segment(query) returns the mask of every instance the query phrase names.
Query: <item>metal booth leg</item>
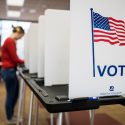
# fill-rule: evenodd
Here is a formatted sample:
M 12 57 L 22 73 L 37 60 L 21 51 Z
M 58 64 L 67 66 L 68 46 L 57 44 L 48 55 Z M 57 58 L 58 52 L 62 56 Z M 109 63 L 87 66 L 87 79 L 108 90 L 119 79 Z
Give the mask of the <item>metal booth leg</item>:
M 34 125 L 38 125 L 38 119 L 39 107 L 37 98 L 35 98 L 35 114 Z
M 30 103 L 29 114 L 28 125 L 31 125 L 32 115 L 33 105 L 33 101 L 34 95 L 32 91 L 31 90 Z
M 90 125 L 94 125 L 94 122 L 95 110 L 89 110 L 90 120 Z
M 57 125 L 62 125 L 62 121 L 63 113 L 60 113 L 58 114 Z
M 35 108 L 36 106 L 35 112 L 35 116 L 34 125 L 38 125 L 38 118 L 39 108 L 38 103 L 36 98 L 35 101 Z M 50 125 L 54 125 L 54 114 L 50 114 Z
M 22 113 L 24 109 L 24 103 L 21 102 L 24 102 L 25 90 L 25 84 L 23 80 L 24 79 L 19 79 L 21 80 L 20 83 L 20 87 L 19 98 L 18 107 L 17 120 L 17 125 L 19 125 L 21 123 L 22 125 L 23 121 L 23 113 Z
M 54 125 L 54 114 L 50 114 L 50 125 Z
M 65 117 L 66 125 L 70 125 L 69 113 L 67 112 L 64 113 Z

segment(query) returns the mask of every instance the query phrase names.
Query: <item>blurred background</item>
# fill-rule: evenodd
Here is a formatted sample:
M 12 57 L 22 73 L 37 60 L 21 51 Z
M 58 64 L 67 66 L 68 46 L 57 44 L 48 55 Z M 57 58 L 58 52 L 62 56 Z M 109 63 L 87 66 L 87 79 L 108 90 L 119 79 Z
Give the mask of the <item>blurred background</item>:
M 6 37 L 8 37 L 11 33 L 12 29 L 12 25 L 16 26 L 18 25 L 22 26 L 25 30 L 25 32 L 27 32 L 30 26 L 30 23 L 33 22 L 38 22 L 38 18 L 40 15 L 44 15 L 45 10 L 48 9 L 56 9 L 69 10 L 70 6 L 70 0 L 0 0 L 0 46 L 2 46 Z M 24 38 L 20 40 L 23 42 L 18 42 L 17 47 L 19 57 L 23 59 L 24 57 L 23 53 L 24 49 Z

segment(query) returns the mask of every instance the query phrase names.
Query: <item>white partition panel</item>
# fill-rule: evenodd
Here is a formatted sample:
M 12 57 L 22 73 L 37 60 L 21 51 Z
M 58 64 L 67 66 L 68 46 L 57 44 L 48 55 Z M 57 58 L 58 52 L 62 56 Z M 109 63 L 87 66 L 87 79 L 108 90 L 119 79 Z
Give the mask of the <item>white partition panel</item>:
M 45 31 L 45 15 L 44 17 L 43 15 L 39 17 L 38 28 L 38 61 L 37 65 L 38 63 L 37 67 L 38 77 L 40 78 L 44 77 L 44 45 Z
M 25 63 L 25 67 L 29 69 L 29 45 L 30 31 L 30 27 L 29 29 L 26 35 L 25 34 L 24 43 L 24 57 Z
M 68 84 L 69 80 L 69 11 L 59 10 L 47 10 L 45 13 L 45 28 L 46 26 L 45 31 L 45 85 L 48 86 L 58 84 Z
M 70 51 L 70 72 L 69 97 L 72 98 L 88 97 L 99 96 L 104 96 L 121 95 L 125 94 L 125 37 L 125 9 L 124 4 L 125 6 L 125 0 L 102 0 L 104 1 L 98 0 L 70 0 L 71 18 L 71 28 Z
M 32 23 L 30 28 L 29 35 L 29 72 L 32 73 L 37 73 L 37 53 L 38 47 L 37 49 L 38 45 L 37 47 L 38 39 L 38 24 L 36 23 Z

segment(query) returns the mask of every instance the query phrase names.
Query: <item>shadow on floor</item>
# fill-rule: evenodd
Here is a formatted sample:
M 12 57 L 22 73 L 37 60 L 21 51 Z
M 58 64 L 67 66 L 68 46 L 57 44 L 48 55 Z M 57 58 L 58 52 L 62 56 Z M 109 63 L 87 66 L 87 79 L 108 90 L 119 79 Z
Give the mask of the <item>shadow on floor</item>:
M 70 125 L 90 125 L 89 116 L 89 112 L 87 111 L 81 111 L 77 112 L 73 112 L 69 113 Z M 95 121 L 94 125 L 121 125 L 121 123 L 120 123 L 111 117 L 106 114 L 96 114 L 95 117 Z M 56 124 L 57 118 L 56 119 L 57 114 L 54 119 L 54 124 Z M 64 121 L 63 125 L 66 125 L 64 118 L 63 119 L 63 123 Z M 49 125 L 50 119 L 47 119 L 48 123 L 48 125 Z

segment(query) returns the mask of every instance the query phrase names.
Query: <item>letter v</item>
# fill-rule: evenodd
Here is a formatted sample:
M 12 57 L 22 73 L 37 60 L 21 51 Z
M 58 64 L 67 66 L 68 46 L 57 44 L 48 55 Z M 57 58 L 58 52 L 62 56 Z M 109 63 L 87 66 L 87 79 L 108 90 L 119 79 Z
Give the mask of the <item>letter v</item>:
M 105 65 L 102 71 L 99 65 L 97 66 L 99 73 L 99 74 L 102 78 L 103 77 L 107 66 Z

